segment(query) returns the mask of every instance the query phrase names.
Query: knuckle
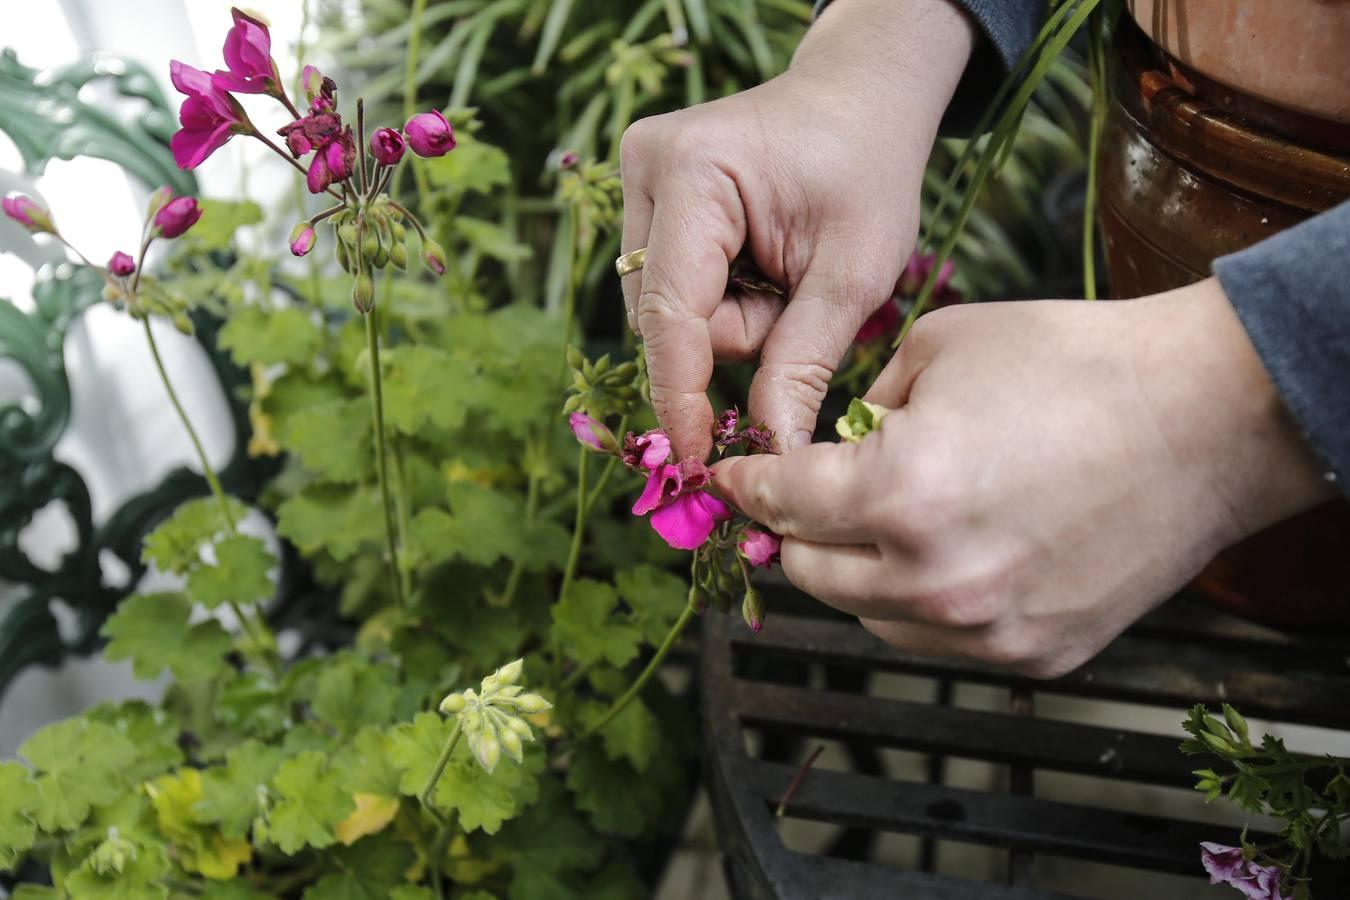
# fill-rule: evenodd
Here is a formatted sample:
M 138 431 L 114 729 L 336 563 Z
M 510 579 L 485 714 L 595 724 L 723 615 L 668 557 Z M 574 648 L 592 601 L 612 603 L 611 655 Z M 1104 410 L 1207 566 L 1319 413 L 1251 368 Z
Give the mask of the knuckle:
M 1029 629 L 1019 626 L 1009 626 L 1002 628 L 991 628 L 982 637 L 977 648 L 977 656 L 981 661 L 997 667 L 1011 670 L 1033 677 L 1051 677 L 1039 674 L 1043 661 L 1038 639 Z
M 743 493 L 747 505 L 753 512 L 753 517 L 759 522 L 769 527 L 780 534 L 789 534 L 793 532 L 792 524 L 789 520 L 776 487 L 770 479 L 760 476 L 747 484 Z
M 631 123 L 622 134 L 620 142 L 620 159 L 621 171 L 625 173 L 634 173 L 648 160 L 654 147 L 659 146 L 654 134 L 659 127 L 655 118 L 644 118 Z

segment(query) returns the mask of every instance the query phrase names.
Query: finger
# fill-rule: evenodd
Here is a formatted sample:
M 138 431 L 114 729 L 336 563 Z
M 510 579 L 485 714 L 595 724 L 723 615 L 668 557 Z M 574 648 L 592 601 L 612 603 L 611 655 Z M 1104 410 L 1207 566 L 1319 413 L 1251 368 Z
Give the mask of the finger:
M 809 444 L 831 377 L 867 317 L 887 299 L 885 290 L 871 290 L 868 280 L 852 275 L 875 262 L 852 258 L 840 248 L 821 248 L 764 344 L 760 364 L 749 393 L 751 415 L 773 427 L 785 451 Z
M 927 364 L 932 348 L 926 340 L 915 341 L 911 332 L 892 357 L 862 399 L 892 409 L 897 409 L 907 403 L 915 383 Z
M 882 618 L 894 617 L 884 593 L 893 586 L 895 574 L 883 564 L 880 552 L 875 545 L 824 544 L 787 536 L 781 544 L 780 559 L 784 574 L 796 587 L 831 607 L 852 615 Z
M 964 628 L 890 619 L 878 619 L 863 616 L 858 620 L 866 630 L 900 652 L 931 659 L 978 660 L 982 658 L 979 652 L 981 638 L 987 627 Z
M 734 297 L 728 297 L 720 303 L 709 322 L 710 336 L 714 358 L 717 362 L 748 362 L 757 357 L 764 342 L 784 308 L 785 302 L 782 297 L 762 291 L 747 291 Z
M 1054 677 L 1062 674 L 1081 662 L 1083 658 L 1071 653 L 1056 652 L 1032 630 L 1017 622 L 967 627 L 950 627 L 918 623 L 861 618 L 860 622 L 866 630 L 901 652 L 927 658 L 960 660 L 1015 671 L 1034 678 Z
M 763 455 L 727 458 L 714 467 L 714 484 L 722 495 L 749 517 L 781 535 L 821 542 L 843 544 L 865 544 L 876 540 L 868 507 L 870 482 L 859 461 L 863 444 L 813 444 L 785 456 Z
M 630 173 L 630 169 L 641 169 L 635 165 L 625 166 L 622 173 L 623 183 L 623 220 L 621 252 L 626 254 L 647 245 L 651 223 L 653 204 L 644 179 L 636 172 Z M 626 314 L 629 328 L 640 336 L 637 308 L 641 290 L 642 274 L 641 270 L 622 277 L 621 283 Z
M 723 298 L 731 262 L 745 238 L 744 218 L 732 222 L 726 211 L 739 208 L 739 196 L 731 180 L 717 172 L 712 182 L 700 185 L 692 178 L 669 192 L 659 185 L 656 194 L 638 305 L 639 330 L 644 338 L 653 409 L 668 432 L 677 458 L 705 459 L 711 449 L 713 413 L 706 392 L 714 368 L 709 322 Z

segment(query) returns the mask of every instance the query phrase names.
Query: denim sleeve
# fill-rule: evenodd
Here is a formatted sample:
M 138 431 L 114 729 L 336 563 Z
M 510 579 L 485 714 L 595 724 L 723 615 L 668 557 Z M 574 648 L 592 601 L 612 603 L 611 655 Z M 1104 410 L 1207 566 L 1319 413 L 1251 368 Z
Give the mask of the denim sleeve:
M 1350 206 L 1348 202 L 1245 250 L 1216 260 L 1213 269 L 1262 359 L 1280 395 L 1312 447 L 1329 467 L 1328 476 L 1344 494 L 1350 494 L 1350 363 Z
M 973 53 L 942 123 L 942 133 L 949 135 L 969 134 L 1001 82 L 1034 38 L 1041 24 L 1045 10 L 1045 0 L 952 0 L 971 17 L 981 30 L 982 36 Z M 817 15 L 829 4 L 830 0 L 816 0 L 815 10 Z M 898 4 L 908 0 L 895 0 Z

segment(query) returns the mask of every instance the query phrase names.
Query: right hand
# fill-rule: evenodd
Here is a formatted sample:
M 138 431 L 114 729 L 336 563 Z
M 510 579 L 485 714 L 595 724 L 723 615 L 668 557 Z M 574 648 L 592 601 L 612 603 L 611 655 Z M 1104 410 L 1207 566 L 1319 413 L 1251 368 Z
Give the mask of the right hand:
M 756 88 L 699 106 L 635 122 L 625 134 L 621 150 L 624 203 L 623 252 L 648 247 L 645 269 L 622 279 L 629 322 L 645 342 L 653 406 L 679 457 L 708 455 L 713 414 L 706 393 L 715 361 L 760 360 L 749 397 L 750 417 L 775 429 L 782 451 L 808 443 L 830 378 L 865 319 L 889 298 L 916 238 L 922 176 L 940 119 L 963 70 L 974 40 L 973 25 L 947 0 L 836 0 L 809 32 L 786 73 Z M 766 276 L 787 290 L 787 299 L 759 292 L 726 293 L 730 263 L 744 250 Z

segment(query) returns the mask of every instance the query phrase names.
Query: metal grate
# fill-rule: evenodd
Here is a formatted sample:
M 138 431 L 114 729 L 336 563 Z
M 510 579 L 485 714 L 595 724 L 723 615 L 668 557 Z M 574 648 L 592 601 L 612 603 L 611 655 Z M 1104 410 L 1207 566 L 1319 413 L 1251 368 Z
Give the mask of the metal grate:
M 1253 717 L 1350 731 L 1350 644 L 1339 638 L 1292 636 L 1219 613 L 1181 598 L 1142 621 L 1089 664 L 1054 682 L 1037 682 L 988 668 L 900 655 L 850 621 L 778 615 L 756 636 L 730 617 L 706 618 L 701 673 L 709 787 L 731 890 L 742 898 L 986 898 L 1024 900 L 1077 896 L 1054 892 L 1037 881 L 1038 857 L 1078 859 L 1124 867 L 1120 874 L 1169 872 L 1194 877 L 1197 894 L 1201 887 L 1198 842 L 1236 837 L 1236 828 L 1214 825 L 1199 796 L 1185 793 L 1197 764 L 1178 753 L 1178 737 L 1036 716 L 1037 698 L 1056 695 L 1145 705 L 1179 723 L 1188 705 L 1228 700 Z M 1036 796 L 1038 772 L 1066 773 L 1175 789 L 1182 814 L 1151 814 Z M 796 775 L 806 739 L 835 741 L 849 752 L 852 771 L 812 769 L 803 777 L 787 808 L 787 817 L 844 827 L 844 834 L 827 853 L 804 852 L 783 843 L 773 811 Z M 935 872 L 935 843 L 949 841 L 1004 849 L 1006 862 L 997 883 Z M 950 759 L 986 761 L 1004 767 L 1007 789 L 996 793 L 941 783 Z M 932 679 L 933 703 L 869 696 L 869 688 L 883 671 Z M 902 868 L 871 861 L 878 834 L 911 834 L 922 841 L 915 866 Z M 967 683 L 1007 688 L 1007 712 L 990 712 L 952 706 L 953 687 Z M 927 755 L 926 780 L 898 780 L 877 763 L 879 747 Z M 1340 870 L 1315 872 L 1318 897 L 1350 896 Z M 824 672 L 825 688 L 807 687 L 811 669 Z M 758 734 L 765 752 L 750 754 L 746 734 Z

